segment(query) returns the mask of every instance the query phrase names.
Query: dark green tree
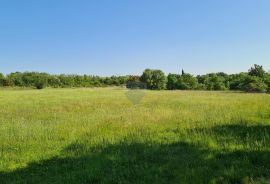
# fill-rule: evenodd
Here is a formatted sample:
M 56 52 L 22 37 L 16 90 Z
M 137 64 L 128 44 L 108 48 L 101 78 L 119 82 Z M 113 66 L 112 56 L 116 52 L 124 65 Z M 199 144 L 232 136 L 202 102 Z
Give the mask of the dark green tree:
M 264 77 L 266 73 L 264 69 L 263 70 L 263 66 L 262 66 L 255 64 L 253 68 L 252 66 L 251 68 L 248 73 L 248 74 L 252 76 L 256 76 L 262 78 Z
M 185 73 L 183 69 L 182 70 L 182 75 L 185 75 Z
M 267 91 L 268 87 L 260 77 L 256 76 L 247 75 L 245 79 L 242 84 L 241 89 L 247 92 L 260 92 L 262 93 Z
M 246 78 L 249 75 L 246 73 L 241 73 L 239 74 L 233 74 L 229 76 L 229 89 L 232 90 L 243 90 L 243 86 L 245 82 Z
M 0 75 L 0 86 L 5 86 L 5 77 L 1 72 Z
M 197 78 L 196 78 L 189 74 L 184 74 L 180 76 L 177 81 L 177 89 L 187 90 L 196 89 L 197 89 L 198 83 L 198 82 Z
M 167 77 L 167 88 L 168 90 L 172 90 L 177 89 L 177 82 L 180 76 L 176 74 L 172 74 L 170 73 Z
M 38 89 L 42 89 L 46 87 L 47 83 L 46 79 L 39 77 L 37 78 L 36 79 L 34 83 L 34 86 Z
M 270 73 L 266 74 L 266 75 L 264 79 L 264 82 L 267 86 L 267 91 L 269 94 L 270 90 Z
M 223 77 L 219 76 L 216 74 L 208 74 L 205 79 L 204 83 L 207 89 L 210 90 L 226 90 L 225 79 Z
M 143 73 L 140 79 L 141 81 L 142 82 L 146 84 L 148 89 L 157 90 L 161 90 L 166 88 L 167 79 L 164 73 L 160 70 L 156 70 L 146 69 Z

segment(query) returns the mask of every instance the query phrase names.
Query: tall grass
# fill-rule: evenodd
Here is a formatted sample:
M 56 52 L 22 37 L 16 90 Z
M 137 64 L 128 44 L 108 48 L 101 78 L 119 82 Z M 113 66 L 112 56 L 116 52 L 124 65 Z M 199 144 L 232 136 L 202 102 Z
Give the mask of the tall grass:
M 61 89 L 29 90 L 0 90 L 0 183 L 8 184 L 13 183 L 58 183 L 62 184 L 117 183 L 270 183 L 270 96 L 266 94 L 253 94 L 226 92 L 185 91 L 144 91 L 145 95 L 140 104 L 134 105 L 126 96 L 126 90 L 118 88 L 97 88 L 95 89 Z

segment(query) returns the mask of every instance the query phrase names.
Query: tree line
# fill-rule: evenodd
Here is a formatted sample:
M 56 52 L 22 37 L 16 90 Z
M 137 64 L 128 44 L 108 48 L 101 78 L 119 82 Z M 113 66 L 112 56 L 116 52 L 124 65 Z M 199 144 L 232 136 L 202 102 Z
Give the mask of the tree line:
M 47 73 L 31 72 L 17 72 L 6 75 L 0 74 L 0 86 L 5 87 L 34 87 L 32 88 L 42 89 L 46 87 L 58 88 L 79 87 L 94 87 L 117 86 L 121 86 L 125 85 L 127 81 L 130 77 L 128 76 L 119 76 L 103 77 L 88 75 L 67 75 L 63 74 L 59 75 L 51 75 Z
M 249 92 L 270 92 L 270 74 L 264 70 L 262 66 L 256 64 L 250 68 L 248 72 L 244 72 L 236 74 L 227 74 L 222 72 L 216 73 L 211 73 L 204 75 L 200 75 L 194 76 L 183 71 L 178 74 L 173 74 L 171 73 L 166 76 L 163 71 L 159 70 L 146 69 L 141 76 L 118 76 L 104 77 L 88 75 L 51 75 L 46 73 L 30 72 L 17 72 L 6 75 L 0 74 L 0 86 L 5 87 L 31 87 L 41 89 L 48 87 L 58 88 L 63 87 L 95 87 L 118 86 L 125 86 L 128 88 L 145 88 L 153 90 L 161 90 L 165 89 L 170 90 L 237 90 Z
M 174 74 L 170 73 L 167 77 L 161 70 L 154 70 L 146 69 L 140 79 L 142 83 L 143 82 L 147 84 L 148 89 L 155 89 L 162 90 L 160 89 L 177 90 L 236 90 L 250 92 L 270 92 L 270 74 L 265 71 L 262 66 L 256 64 L 250 68 L 248 72 L 244 72 L 237 74 L 233 74 L 229 75 L 225 73 L 221 72 L 217 73 L 211 73 L 204 75 L 200 75 L 194 76 L 190 74 L 186 73 L 182 70 L 181 74 Z

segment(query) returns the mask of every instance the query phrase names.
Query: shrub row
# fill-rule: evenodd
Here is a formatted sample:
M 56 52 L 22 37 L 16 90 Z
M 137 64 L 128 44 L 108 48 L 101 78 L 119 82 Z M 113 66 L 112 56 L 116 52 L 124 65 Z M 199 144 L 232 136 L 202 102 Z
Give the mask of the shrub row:
M 204 75 L 193 76 L 193 75 L 186 73 L 182 70 L 182 74 L 172 74 L 170 73 L 167 77 L 161 70 L 154 70 L 146 69 L 140 79 L 140 81 L 145 83 L 148 89 L 158 89 L 158 90 L 162 89 L 175 90 L 175 89 L 182 90 L 237 90 L 249 92 L 262 92 L 262 93 L 270 91 L 270 74 L 265 71 L 262 66 L 258 65 L 254 65 L 248 72 L 244 72 L 237 74 L 233 74 L 229 75 L 225 73 L 219 72 L 221 73 L 212 73 Z
M 210 74 L 194 76 L 190 74 L 186 73 L 182 70 L 181 74 L 168 74 L 168 77 L 160 70 L 156 70 L 146 69 L 141 76 L 118 76 L 104 77 L 84 75 L 51 75 L 46 73 L 30 72 L 19 72 L 8 74 L 6 76 L 0 73 L 0 86 L 5 87 L 9 86 L 12 87 L 16 86 L 21 87 L 34 87 L 38 89 L 42 89 L 45 87 L 52 87 L 56 88 L 63 87 L 92 87 L 115 86 L 125 86 L 128 88 L 145 88 L 153 90 L 160 90 L 164 89 L 173 90 L 239 90 L 249 92 L 270 92 L 270 74 L 265 71 L 261 65 L 254 65 L 248 72 L 244 72 L 237 74 L 233 74 L 229 75 L 225 73 L 210 73 Z

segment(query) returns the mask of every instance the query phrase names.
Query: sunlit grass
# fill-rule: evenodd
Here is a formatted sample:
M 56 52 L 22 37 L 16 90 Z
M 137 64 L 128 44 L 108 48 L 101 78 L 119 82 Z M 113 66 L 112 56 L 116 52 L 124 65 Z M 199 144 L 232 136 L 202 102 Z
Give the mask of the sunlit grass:
M 56 89 L 34 90 L 0 90 L 0 183 L 116 183 L 257 183 L 267 183 L 270 178 L 270 96 L 266 94 L 250 94 L 234 92 L 178 91 L 143 91 L 145 95 L 141 102 L 135 106 L 126 96 L 126 90 L 119 88 L 97 88 L 95 89 Z

